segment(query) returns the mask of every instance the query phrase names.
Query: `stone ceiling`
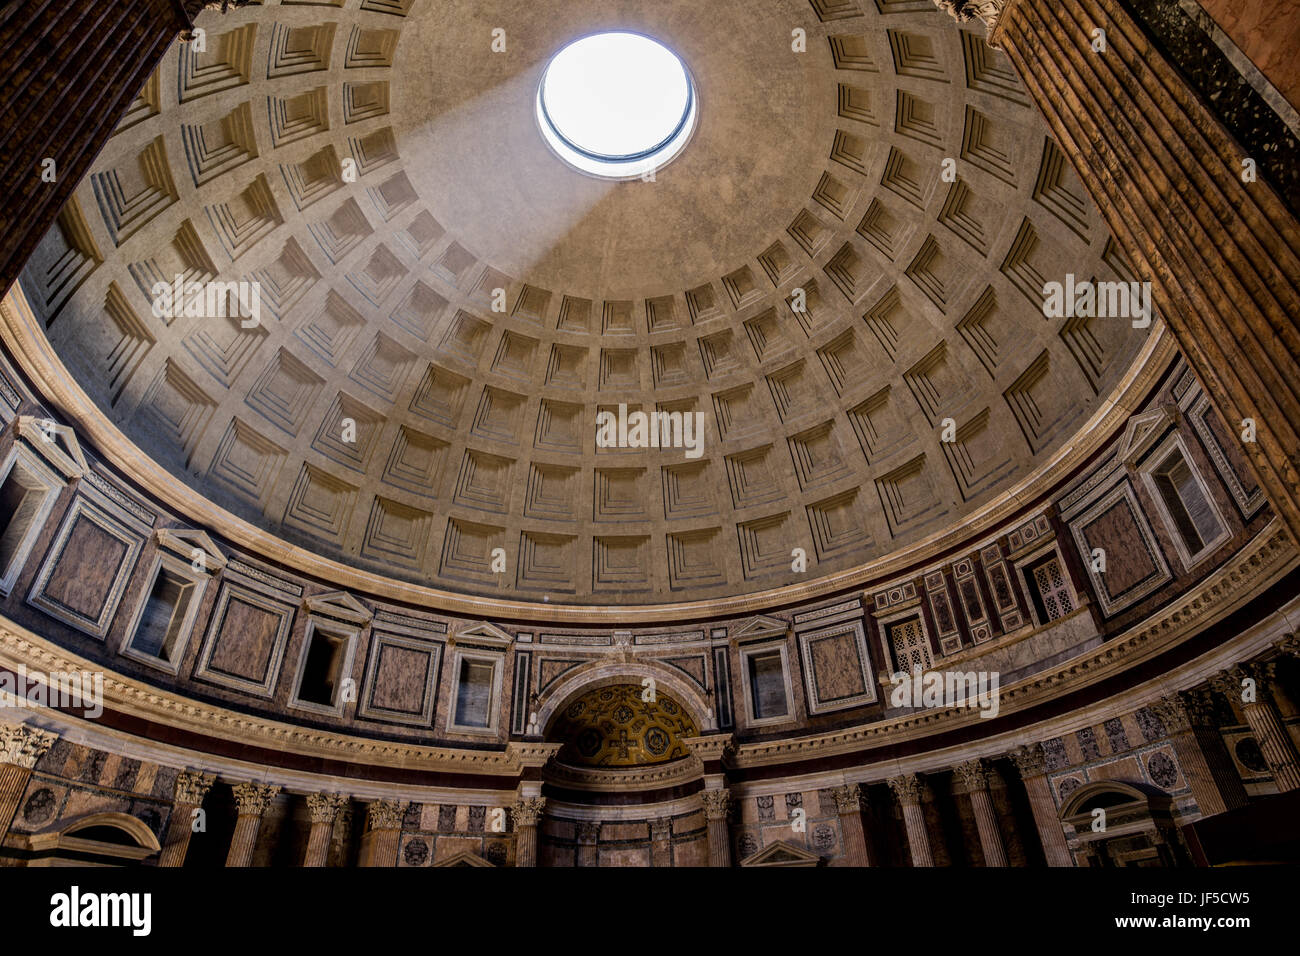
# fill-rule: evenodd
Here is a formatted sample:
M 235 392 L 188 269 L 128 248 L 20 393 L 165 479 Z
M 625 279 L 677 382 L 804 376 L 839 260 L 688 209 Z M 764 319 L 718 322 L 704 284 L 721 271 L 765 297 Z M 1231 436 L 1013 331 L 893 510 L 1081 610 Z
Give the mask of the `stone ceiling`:
M 1100 218 L 1001 55 L 924 0 L 726 0 L 661 2 L 462 0 L 270 1 L 226 14 L 204 13 L 207 52 L 174 46 L 29 266 L 23 285 L 67 370 L 136 446 L 217 504 L 297 545 L 363 569 L 452 591 L 561 603 L 651 604 L 742 594 L 816 579 L 960 526 L 1068 444 L 1125 374 L 1145 336 L 1121 319 L 1044 319 L 1043 282 L 1125 275 Z M 678 51 L 694 74 L 702 104 L 695 140 L 652 182 L 609 183 L 580 176 L 550 154 L 533 124 L 533 96 L 548 58 L 569 41 L 609 27 L 646 32 Z M 596 414 L 618 407 L 703 413 L 704 452 L 596 448 Z M 149 290 L 181 273 L 191 281 L 259 281 L 263 295 L 260 327 L 220 319 L 154 316 Z M 793 30 L 806 30 L 807 52 L 792 52 Z M 792 549 L 807 553 L 807 571 L 792 571 Z M 493 549 L 505 550 L 506 571 L 493 571 Z M 494 29 L 504 30 L 505 52 L 492 52 Z M 940 441 L 946 418 L 957 440 Z M 807 311 L 790 308 L 801 288 Z

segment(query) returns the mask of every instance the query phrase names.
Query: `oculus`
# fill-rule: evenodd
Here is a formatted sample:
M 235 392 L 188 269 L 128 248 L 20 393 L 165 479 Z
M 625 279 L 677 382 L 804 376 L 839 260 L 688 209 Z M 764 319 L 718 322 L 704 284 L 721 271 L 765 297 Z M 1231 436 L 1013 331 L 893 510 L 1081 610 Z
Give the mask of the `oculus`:
M 693 80 L 680 58 L 662 44 L 644 35 L 626 32 L 609 32 L 589 36 L 565 46 L 549 63 L 540 84 L 536 102 L 537 121 L 545 141 L 566 163 L 589 175 L 610 179 L 646 178 L 673 159 L 688 143 L 698 118 L 698 103 Z

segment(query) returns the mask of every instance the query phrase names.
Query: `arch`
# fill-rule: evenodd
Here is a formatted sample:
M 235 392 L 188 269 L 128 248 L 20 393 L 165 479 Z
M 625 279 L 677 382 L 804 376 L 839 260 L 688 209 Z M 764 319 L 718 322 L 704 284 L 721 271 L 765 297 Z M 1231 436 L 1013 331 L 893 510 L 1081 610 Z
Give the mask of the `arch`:
M 1091 811 L 1096 808 L 1110 809 L 1120 806 L 1139 804 L 1150 809 L 1152 798 L 1164 795 L 1139 785 L 1119 780 L 1105 780 L 1086 784 L 1072 793 L 1063 805 L 1060 813 L 1061 819 L 1066 820 Z
M 161 845 L 157 837 L 144 822 L 135 817 L 119 812 L 98 812 L 79 818 L 59 831 L 61 836 L 106 842 L 84 832 L 106 827 L 124 833 L 135 846 L 154 852 L 161 850 Z
M 548 731 L 556 716 L 575 698 L 581 694 L 600 687 L 631 682 L 638 684 L 646 677 L 651 678 L 682 706 L 688 709 L 701 732 L 717 730 L 716 718 L 707 698 L 677 673 L 665 664 L 652 660 L 619 661 L 593 661 L 563 675 L 537 711 L 537 725 L 543 733 Z

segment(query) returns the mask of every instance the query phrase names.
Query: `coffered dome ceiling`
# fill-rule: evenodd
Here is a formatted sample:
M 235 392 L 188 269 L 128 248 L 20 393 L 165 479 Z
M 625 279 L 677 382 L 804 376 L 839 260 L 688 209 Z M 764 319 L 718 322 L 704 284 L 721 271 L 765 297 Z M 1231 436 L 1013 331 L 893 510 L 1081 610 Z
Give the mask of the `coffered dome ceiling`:
M 138 448 L 209 499 L 298 546 L 368 571 L 457 592 L 557 603 L 647 604 L 732 596 L 813 580 L 964 526 L 1047 464 L 1109 399 L 1147 335 L 1121 319 L 1044 319 L 1043 283 L 1125 275 L 1098 215 L 1000 54 L 924 0 L 721 0 L 701 2 L 343 0 L 271 3 L 204 17 L 206 53 L 177 45 L 167 56 L 25 274 L 25 290 L 71 376 Z M 545 145 L 534 120 L 535 93 L 549 58 L 574 39 L 608 29 L 647 33 L 679 54 L 697 83 L 700 119 L 690 145 L 650 183 L 595 180 L 566 167 Z M 638 409 L 702 414 L 706 431 L 700 458 L 678 449 L 597 449 L 597 412 Z M 262 322 L 154 315 L 151 289 L 176 278 L 260 282 Z M 807 553 L 807 572 L 792 571 L 792 549 Z M 793 52 L 794 29 L 806 30 L 807 52 Z M 492 570 L 493 549 L 505 549 L 506 572 Z M 940 441 L 948 418 L 956 441 Z
M 548 738 L 564 743 L 558 758 L 563 762 L 574 766 L 619 767 L 656 764 L 686 757 L 690 751 L 682 739 L 696 736 L 699 731 L 689 714 L 671 697 L 657 693 L 652 700 L 640 685 L 620 684 L 589 691 L 568 705 L 548 733 Z

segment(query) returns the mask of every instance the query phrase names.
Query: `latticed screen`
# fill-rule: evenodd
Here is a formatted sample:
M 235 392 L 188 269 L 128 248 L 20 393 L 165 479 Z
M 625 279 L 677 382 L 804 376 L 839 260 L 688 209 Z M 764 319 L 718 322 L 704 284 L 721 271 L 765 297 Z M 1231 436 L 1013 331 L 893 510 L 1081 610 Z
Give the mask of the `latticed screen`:
M 933 666 L 929 645 L 921 626 L 920 618 L 914 618 L 891 625 L 890 630 L 896 664 L 900 670 L 910 672 L 918 668 L 925 672 Z
M 1040 597 L 1047 621 L 1056 620 L 1075 609 L 1071 593 L 1058 558 L 1054 557 L 1036 566 L 1033 570 L 1034 582 Z

